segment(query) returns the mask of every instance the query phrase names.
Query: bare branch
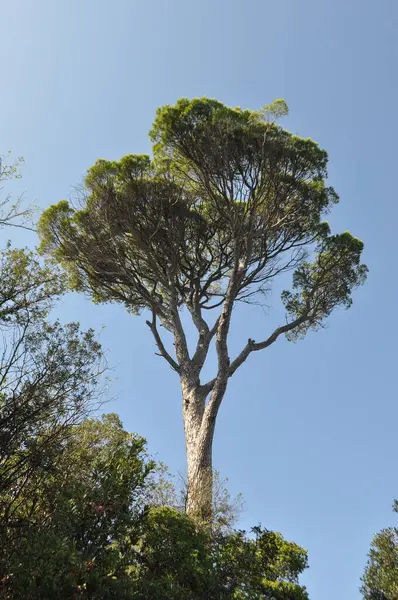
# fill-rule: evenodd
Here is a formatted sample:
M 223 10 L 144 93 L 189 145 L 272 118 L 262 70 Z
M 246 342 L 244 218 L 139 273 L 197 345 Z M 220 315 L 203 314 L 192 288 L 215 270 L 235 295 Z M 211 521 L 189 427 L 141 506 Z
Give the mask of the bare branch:
M 229 368 L 228 376 L 231 377 L 247 358 L 251 352 L 261 350 L 267 348 L 277 340 L 279 336 L 288 332 L 298 327 L 303 323 L 311 321 L 311 317 L 309 315 L 305 315 L 296 319 L 293 321 L 277 328 L 265 341 L 257 343 L 250 339 L 248 340 L 247 344 L 240 354 L 233 360 Z
M 152 322 L 148 320 L 145 322 L 150 329 L 153 335 L 161 356 L 168 362 L 174 371 L 180 374 L 180 368 L 178 364 L 171 356 L 167 351 L 164 345 L 157 328 L 156 321 L 156 314 L 154 311 L 153 314 Z

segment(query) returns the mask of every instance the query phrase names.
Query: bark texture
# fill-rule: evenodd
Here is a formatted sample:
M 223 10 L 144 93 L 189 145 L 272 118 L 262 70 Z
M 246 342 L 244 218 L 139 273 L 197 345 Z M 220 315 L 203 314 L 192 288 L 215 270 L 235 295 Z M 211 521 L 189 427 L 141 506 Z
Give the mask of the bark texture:
M 211 522 L 212 516 L 212 447 L 214 431 L 214 427 L 210 428 L 207 417 L 205 415 L 206 392 L 201 390 L 198 380 L 194 375 L 188 376 L 183 374 L 182 381 L 183 413 L 187 460 L 188 492 L 186 510 L 189 515 L 205 522 Z

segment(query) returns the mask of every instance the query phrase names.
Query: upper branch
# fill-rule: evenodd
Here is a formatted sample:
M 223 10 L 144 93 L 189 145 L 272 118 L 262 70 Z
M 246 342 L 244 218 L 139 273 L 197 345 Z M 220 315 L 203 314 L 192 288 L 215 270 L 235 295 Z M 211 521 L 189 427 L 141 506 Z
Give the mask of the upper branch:
M 152 322 L 148 320 L 146 322 L 151 331 L 153 335 L 161 356 L 166 359 L 166 360 L 172 368 L 172 369 L 178 373 L 180 373 L 180 368 L 178 364 L 171 356 L 167 351 L 164 345 L 160 335 L 157 328 L 156 319 L 156 314 L 153 310 L 153 315 Z
M 187 304 L 193 322 L 199 334 L 194 354 L 192 358 L 192 363 L 200 370 L 203 366 L 207 356 L 210 344 L 217 331 L 220 318 L 217 319 L 213 327 L 210 329 L 208 324 L 202 315 L 202 310 L 199 301 L 195 301 Z M 199 292 L 196 296 L 200 296 Z
M 261 350 L 266 348 L 273 344 L 281 335 L 289 332 L 303 324 L 303 323 L 311 321 L 311 317 L 307 315 L 298 318 L 291 322 L 277 328 L 267 339 L 262 342 L 254 342 L 253 340 L 249 339 L 246 345 L 239 355 L 231 362 L 227 374 L 227 378 L 231 377 L 245 361 L 251 353 L 251 352 Z M 217 376 L 201 386 L 203 393 L 209 394 L 214 388 L 217 382 Z
M 310 321 L 311 319 L 310 315 L 305 315 L 298 318 L 291 322 L 279 327 L 265 340 L 257 343 L 250 339 L 248 341 L 246 345 L 239 355 L 234 359 L 230 365 L 228 376 L 231 377 L 247 358 L 251 352 L 261 350 L 266 348 L 273 344 L 278 339 L 280 335 L 287 333 L 306 322 Z

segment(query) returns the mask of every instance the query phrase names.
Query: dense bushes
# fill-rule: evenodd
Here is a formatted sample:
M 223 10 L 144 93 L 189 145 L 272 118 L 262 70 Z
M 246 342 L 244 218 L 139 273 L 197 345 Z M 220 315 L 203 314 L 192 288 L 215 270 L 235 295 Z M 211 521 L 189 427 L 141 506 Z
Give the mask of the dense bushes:
M 2 551 L 1 560 L 3 597 L 18 600 L 26 599 L 39 600 L 80 598 L 101 599 L 176 599 L 283 598 L 307 598 L 305 590 L 298 585 L 298 577 L 307 564 L 306 552 L 295 544 L 286 542 L 280 535 L 257 527 L 250 536 L 241 531 L 224 534 L 202 529 L 185 515 L 170 507 L 151 506 L 150 501 L 154 483 L 153 474 L 158 466 L 146 455 L 144 439 L 125 431 L 117 415 L 106 415 L 99 419 L 88 418 L 64 431 L 64 435 L 44 453 L 23 486 L 19 486 L 18 500 L 13 500 L 12 521 L 6 509 L 12 491 L 2 492 Z

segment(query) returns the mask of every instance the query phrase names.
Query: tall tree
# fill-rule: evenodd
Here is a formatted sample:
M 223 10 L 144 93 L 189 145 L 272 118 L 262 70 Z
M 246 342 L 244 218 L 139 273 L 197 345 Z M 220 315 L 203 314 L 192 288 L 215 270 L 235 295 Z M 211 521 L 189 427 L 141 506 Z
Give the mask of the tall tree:
M 383 530 L 374 536 L 368 558 L 368 562 L 362 580 L 363 584 L 361 590 L 365 600 L 398 600 L 398 527 L 390 527 Z M 393 506 L 394 512 L 398 513 L 398 501 L 395 501 Z
M 351 292 L 366 278 L 366 266 L 359 264 L 363 243 L 347 232 L 333 236 L 323 217 L 338 199 L 336 192 L 326 185 L 327 153 L 313 141 L 293 135 L 275 123 L 275 118 L 287 113 L 285 102 L 278 101 L 260 111 L 232 109 L 215 100 L 203 99 L 181 99 L 174 105 L 159 109 L 150 135 L 153 142 L 153 161 L 147 155 L 128 155 L 118 162 L 98 160 L 86 175 L 84 206 L 76 210 L 65 201 L 52 206 L 42 215 L 39 225 L 42 252 L 50 255 L 67 268 L 71 287 L 89 293 L 95 302 L 120 302 L 133 314 L 147 312 L 150 316 L 146 321 L 161 355 L 180 378 L 188 467 L 188 513 L 211 519 L 212 447 L 216 418 L 230 378 L 252 353 L 268 348 L 283 335 L 292 340 L 302 337 L 310 330 L 319 328 L 335 307 L 351 305 Z M 237 355 L 231 360 L 228 343 L 232 314 L 237 303 L 261 303 L 273 279 L 288 271 L 293 271 L 293 288 L 281 294 L 286 311 L 286 322 L 258 341 L 250 338 Z M 181 317 L 184 307 L 188 312 L 197 331 L 196 347 L 190 352 Z M 216 376 L 204 382 L 200 377 L 213 341 L 216 349 Z M 169 350 L 160 326 L 173 335 L 174 351 Z

